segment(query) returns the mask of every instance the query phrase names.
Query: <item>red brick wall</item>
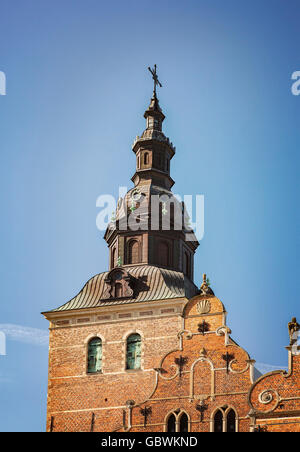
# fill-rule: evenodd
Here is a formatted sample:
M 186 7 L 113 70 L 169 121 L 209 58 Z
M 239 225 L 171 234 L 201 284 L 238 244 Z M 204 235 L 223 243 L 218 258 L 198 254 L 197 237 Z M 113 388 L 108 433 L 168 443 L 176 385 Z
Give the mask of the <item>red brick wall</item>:
M 280 371 L 272 372 L 262 377 L 254 384 L 249 393 L 249 402 L 254 413 L 254 417 L 256 428 L 260 426 L 264 431 L 275 432 L 281 431 L 300 432 L 300 355 L 294 356 L 289 348 L 290 359 L 289 372 Z
M 226 429 L 226 413 L 233 407 L 237 416 L 237 430 L 241 432 L 259 429 L 270 431 L 300 431 L 300 357 L 290 355 L 291 373 L 273 372 L 262 377 L 254 385 L 251 379 L 252 362 L 246 352 L 229 338 L 230 330 L 225 325 L 225 311 L 221 301 L 212 295 L 195 296 L 186 306 L 183 319 L 179 314 L 162 317 L 137 318 L 115 323 L 70 326 L 50 329 L 48 408 L 47 427 L 48 431 L 53 416 L 53 431 L 90 431 L 92 418 L 94 418 L 94 431 L 133 431 L 160 432 L 165 430 L 168 413 L 175 412 L 178 419 L 183 411 L 188 414 L 190 432 L 213 431 L 213 416 L 218 408 L 224 412 L 224 429 Z M 88 339 L 97 335 L 103 339 L 103 374 L 86 375 L 86 356 Z M 142 370 L 125 371 L 125 354 L 126 338 L 132 331 L 142 335 Z M 146 407 L 151 409 L 146 425 L 141 410 Z M 205 408 L 202 421 L 197 408 L 201 400 Z M 204 320 L 209 329 L 203 334 L 197 330 Z M 180 357 L 185 358 L 181 369 L 176 362 Z M 224 358 L 227 353 L 229 357 L 228 369 Z M 126 402 L 132 400 L 133 406 L 129 407 Z M 205 313 L 200 312 L 204 305 L 207 309 Z M 270 392 L 269 398 L 263 394 Z
M 127 400 L 132 399 L 138 403 L 149 397 L 154 387 L 156 372 L 152 369 L 158 366 L 161 359 L 169 350 L 177 347 L 179 342 L 177 334 L 181 327 L 182 321 L 181 317 L 176 315 L 156 318 L 139 319 L 108 324 L 80 325 L 50 329 L 49 374 L 47 427 L 49 430 L 51 416 L 54 416 L 54 431 L 89 431 L 92 414 L 95 410 L 95 432 L 97 428 L 110 431 L 122 425 L 123 415 L 123 408 Z M 125 370 L 125 354 L 126 336 L 135 331 L 140 333 L 143 339 L 142 350 L 142 370 Z M 86 370 L 87 346 L 88 338 L 97 335 L 102 338 L 103 346 L 103 374 L 87 375 Z M 109 410 L 110 406 L 115 409 Z

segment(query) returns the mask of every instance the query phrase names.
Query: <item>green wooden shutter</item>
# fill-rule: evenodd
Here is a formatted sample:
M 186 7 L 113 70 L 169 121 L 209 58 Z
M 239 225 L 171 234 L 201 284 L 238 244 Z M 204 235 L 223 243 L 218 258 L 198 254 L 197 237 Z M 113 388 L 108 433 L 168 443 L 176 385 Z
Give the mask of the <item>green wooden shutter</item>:
M 133 334 L 128 337 L 127 342 L 127 369 L 139 369 L 141 366 L 141 336 L 138 334 Z
M 89 373 L 93 373 L 100 372 L 102 368 L 102 342 L 100 338 L 94 338 L 89 342 L 88 349 L 88 371 Z

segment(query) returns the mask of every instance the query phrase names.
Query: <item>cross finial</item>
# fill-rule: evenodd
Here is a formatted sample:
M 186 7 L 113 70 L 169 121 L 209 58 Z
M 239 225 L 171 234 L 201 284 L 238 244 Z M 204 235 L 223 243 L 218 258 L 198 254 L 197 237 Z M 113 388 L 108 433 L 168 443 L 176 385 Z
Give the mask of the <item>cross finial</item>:
M 155 63 L 153 70 L 149 66 L 148 69 L 152 75 L 152 76 L 154 83 L 154 87 L 153 94 L 155 98 L 156 96 L 156 87 L 158 84 L 161 88 L 162 86 L 162 85 L 158 79 L 157 72 L 157 67 Z

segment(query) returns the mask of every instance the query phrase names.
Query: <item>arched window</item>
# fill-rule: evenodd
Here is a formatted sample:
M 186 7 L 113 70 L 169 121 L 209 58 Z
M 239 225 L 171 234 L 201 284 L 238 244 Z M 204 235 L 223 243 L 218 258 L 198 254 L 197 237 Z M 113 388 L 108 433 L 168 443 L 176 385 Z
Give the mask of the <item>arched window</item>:
M 236 415 L 234 410 L 232 408 L 227 414 L 227 432 L 236 432 Z
M 179 429 L 180 432 L 188 432 L 188 417 L 186 413 L 183 413 L 180 418 Z
M 180 410 L 177 410 L 172 413 L 170 413 L 166 419 L 166 424 L 165 428 L 167 432 L 188 432 L 189 430 L 189 418 L 187 414 L 179 409 Z
M 214 432 L 223 432 L 223 413 L 219 410 L 218 410 L 215 415 L 214 418 Z
M 129 369 L 140 369 L 141 367 L 141 337 L 138 333 L 130 335 L 127 339 L 127 343 L 126 364 L 126 368 Z
M 167 426 L 167 432 L 172 432 L 172 433 L 176 431 L 176 419 L 174 414 L 171 414 L 168 419 Z
M 94 373 L 101 372 L 102 368 L 102 342 L 100 338 L 96 337 L 96 338 L 91 339 L 88 344 L 88 373 Z
M 140 167 L 140 154 L 137 159 L 137 169 L 141 168 Z
M 123 287 L 121 283 L 115 283 L 115 297 L 117 298 L 121 298 L 123 295 Z
M 137 240 L 132 240 L 129 242 L 128 249 L 128 264 L 133 264 L 138 263 L 140 262 L 140 258 L 139 256 L 140 252 L 139 248 L 139 244 Z
M 158 264 L 164 266 L 169 266 L 169 246 L 167 242 L 162 242 L 164 241 L 160 242 L 159 241 L 158 252 Z
M 148 165 L 149 163 L 149 154 L 150 153 L 146 152 L 144 154 L 144 165 Z

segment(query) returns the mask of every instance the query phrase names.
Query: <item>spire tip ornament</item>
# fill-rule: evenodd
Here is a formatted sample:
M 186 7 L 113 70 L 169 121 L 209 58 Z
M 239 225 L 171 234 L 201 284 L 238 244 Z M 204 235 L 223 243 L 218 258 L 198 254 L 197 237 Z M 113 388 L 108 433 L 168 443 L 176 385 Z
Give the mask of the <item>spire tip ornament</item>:
M 154 83 L 153 96 L 156 97 L 156 87 L 158 84 L 161 88 L 162 86 L 162 85 L 158 79 L 157 72 L 157 67 L 155 63 L 153 70 L 149 66 L 148 68 L 149 72 L 153 75 L 152 76 Z

